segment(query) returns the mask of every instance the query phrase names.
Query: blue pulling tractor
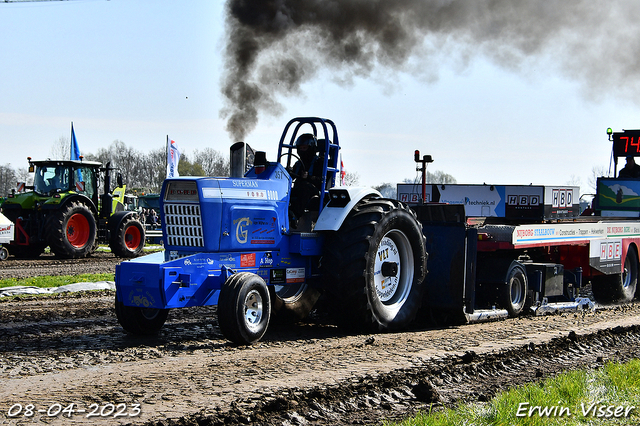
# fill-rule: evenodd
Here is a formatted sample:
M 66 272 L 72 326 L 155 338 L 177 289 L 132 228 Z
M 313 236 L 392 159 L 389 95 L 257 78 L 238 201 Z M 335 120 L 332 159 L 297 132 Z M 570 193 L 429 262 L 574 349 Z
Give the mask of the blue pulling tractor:
M 308 314 L 323 293 L 337 313 L 339 323 L 348 330 L 366 332 L 402 328 L 414 319 L 421 304 L 427 257 L 422 227 L 411 210 L 399 201 L 382 198 L 378 192 L 368 188 L 336 186 L 340 145 L 336 127 L 331 120 L 318 118 L 295 118 L 287 124 L 280 139 L 276 161 L 267 161 L 265 152 L 256 152 L 253 166 L 245 173 L 243 149 L 232 151 L 232 178 L 184 177 L 164 180 L 160 200 L 165 251 L 121 263 L 116 268 L 116 311 L 119 322 L 127 332 L 135 334 L 156 334 L 165 323 L 170 309 L 198 306 L 217 305 L 218 324 L 225 337 L 236 344 L 251 344 L 263 338 L 272 314 L 301 318 Z M 312 162 L 304 161 L 301 146 L 303 139 L 315 155 Z

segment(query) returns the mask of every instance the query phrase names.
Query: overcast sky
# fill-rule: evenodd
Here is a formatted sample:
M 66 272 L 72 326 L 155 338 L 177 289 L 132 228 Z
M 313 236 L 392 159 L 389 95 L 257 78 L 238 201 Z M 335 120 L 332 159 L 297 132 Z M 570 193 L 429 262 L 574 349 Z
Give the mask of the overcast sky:
M 430 171 L 441 170 L 455 177 L 459 183 L 530 184 L 562 185 L 580 179 L 584 193 L 593 166 L 609 168 L 610 147 L 606 134 L 607 126 L 616 130 L 640 128 L 640 73 L 636 74 L 639 10 L 634 1 L 559 1 L 585 10 L 572 16 L 600 17 L 589 23 L 559 20 L 558 30 L 536 36 L 547 39 L 532 48 L 525 36 L 516 46 L 503 51 L 491 33 L 496 24 L 486 25 L 492 45 L 476 38 L 478 30 L 465 34 L 455 26 L 425 47 L 410 51 L 403 66 L 388 66 L 378 57 L 369 70 L 356 72 L 348 66 L 335 70 L 325 52 L 314 52 L 313 43 L 299 44 L 303 60 L 318 66 L 302 80 L 296 94 L 274 93 L 281 107 L 276 113 L 259 109 L 257 126 L 245 136 L 245 141 L 274 160 L 280 132 L 290 118 L 298 116 L 320 116 L 332 119 L 338 127 L 346 170 L 358 173 L 361 185 L 374 186 L 384 182 L 396 183 L 416 176 L 413 150 L 434 156 Z M 222 1 L 198 0 L 77 0 L 24 3 L 0 3 L 0 136 L 2 143 L 0 163 L 25 168 L 27 155 L 37 159 L 49 157 L 52 145 L 62 137 L 69 138 L 72 121 L 81 152 L 92 153 L 118 139 L 142 152 L 164 146 L 168 134 L 186 154 L 209 146 L 226 154 L 233 139 L 220 112 L 226 106 L 222 90 L 228 36 L 225 32 L 225 9 Z M 527 2 L 514 1 L 512 20 L 522 19 L 516 6 Z M 281 44 L 268 47 L 275 58 Z M 466 2 L 441 0 L 430 3 L 453 4 Z M 504 59 L 515 51 L 518 57 L 514 62 Z M 391 4 L 408 5 L 409 0 Z M 473 12 L 491 15 L 490 11 Z

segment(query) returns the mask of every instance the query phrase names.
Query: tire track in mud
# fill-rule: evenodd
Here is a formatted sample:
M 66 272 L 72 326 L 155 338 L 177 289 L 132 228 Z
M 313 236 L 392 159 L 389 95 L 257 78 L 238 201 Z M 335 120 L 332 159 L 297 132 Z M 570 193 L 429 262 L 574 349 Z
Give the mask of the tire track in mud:
M 235 347 L 223 338 L 217 326 L 215 307 L 173 310 L 165 327 L 157 337 L 143 339 L 124 334 L 113 314 L 113 291 L 100 291 L 42 298 L 29 296 L 0 302 L 0 379 L 8 385 L 0 393 L 0 423 L 19 424 L 19 419 L 6 419 L 7 404 L 30 401 L 34 404 L 115 402 L 140 403 L 144 411 L 139 418 L 128 418 L 118 424 L 181 425 L 252 424 L 371 424 L 386 418 L 401 418 L 429 405 L 446 406 L 462 400 L 486 401 L 499 389 L 551 376 L 568 369 L 600 366 L 608 360 L 623 360 L 640 356 L 640 304 L 602 309 L 592 312 L 569 313 L 443 328 L 416 328 L 407 332 L 372 335 L 345 335 L 319 317 L 303 324 L 271 326 L 263 341 L 251 347 Z M 40 419 L 51 424 L 74 424 L 73 419 Z M 94 424 L 114 424 L 114 419 L 92 419 Z
M 124 259 L 118 258 L 109 252 L 97 251 L 89 257 L 81 259 L 60 259 L 55 257 L 55 255 L 46 253 L 35 259 L 20 259 L 12 256 L 4 261 L 0 261 L 0 279 L 14 278 L 19 279 L 40 276 L 78 275 L 88 273 L 94 274 L 101 273 L 115 273 L 115 266 Z

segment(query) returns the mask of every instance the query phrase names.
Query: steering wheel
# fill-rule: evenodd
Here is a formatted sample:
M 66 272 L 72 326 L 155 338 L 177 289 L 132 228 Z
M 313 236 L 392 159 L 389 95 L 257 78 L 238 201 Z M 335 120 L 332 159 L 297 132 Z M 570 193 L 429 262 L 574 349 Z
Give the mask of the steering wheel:
M 282 164 L 281 159 L 286 156 L 289 156 L 294 158 L 298 160 L 298 161 L 301 165 L 303 173 L 307 171 L 306 170 L 303 162 L 300 157 L 292 152 L 285 152 L 279 157 L 278 161 L 281 165 Z M 288 172 L 293 179 L 294 179 L 301 176 L 293 172 L 293 166 L 290 167 L 285 167 Z M 286 162 L 290 163 L 290 160 Z

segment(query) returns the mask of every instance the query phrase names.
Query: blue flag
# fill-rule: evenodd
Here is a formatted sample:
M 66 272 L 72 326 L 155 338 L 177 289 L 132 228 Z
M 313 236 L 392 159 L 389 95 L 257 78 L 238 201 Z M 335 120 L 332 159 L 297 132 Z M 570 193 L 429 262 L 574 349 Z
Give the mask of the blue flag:
M 73 126 L 73 123 L 71 123 L 71 141 L 70 156 L 70 160 L 79 160 L 80 154 Z
M 73 123 L 71 123 L 71 139 L 70 156 L 70 160 L 80 160 L 80 153 L 78 145 L 73 126 Z M 80 192 L 84 192 L 85 190 L 82 173 L 80 169 L 76 169 L 76 179 L 75 177 L 76 185 L 76 189 Z

